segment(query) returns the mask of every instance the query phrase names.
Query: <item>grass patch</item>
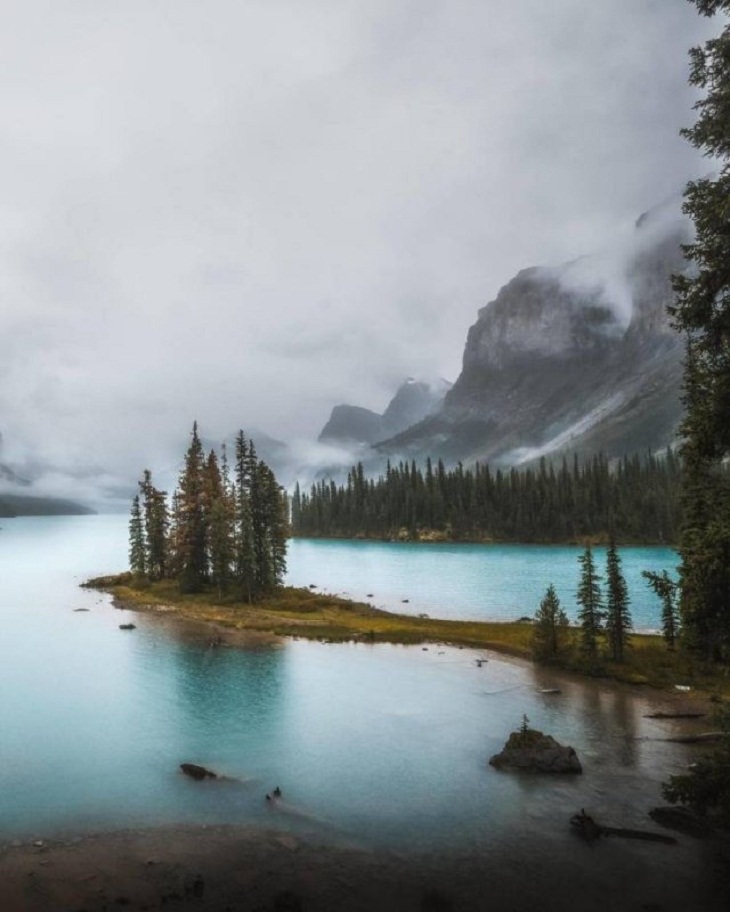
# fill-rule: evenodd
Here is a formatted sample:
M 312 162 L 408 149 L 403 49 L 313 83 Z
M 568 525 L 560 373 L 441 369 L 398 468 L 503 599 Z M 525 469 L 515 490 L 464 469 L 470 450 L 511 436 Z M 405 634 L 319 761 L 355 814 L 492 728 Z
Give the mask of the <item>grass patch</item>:
M 404 644 L 443 643 L 467 647 L 488 649 L 524 658 L 532 658 L 533 625 L 519 622 L 483 622 L 448 620 L 390 613 L 370 605 L 311 590 L 285 587 L 254 605 L 238 600 L 231 593 L 221 596 L 214 590 L 182 595 L 176 582 L 171 580 L 151 582 L 124 573 L 90 580 L 83 586 L 109 592 L 123 606 L 143 610 L 162 610 L 187 618 L 232 628 L 334 642 L 350 641 Z M 579 633 L 578 628 L 569 628 L 565 653 L 552 661 L 554 666 L 582 674 L 607 677 L 631 684 L 668 688 L 684 684 L 724 699 L 730 696 L 730 680 L 724 668 L 708 665 L 682 650 L 669 651 L 659 635 L 632 635 L 624 663 L 616 664 L 605 658 L 595 667 L 588 667 L 580 658 L 577 648 Z

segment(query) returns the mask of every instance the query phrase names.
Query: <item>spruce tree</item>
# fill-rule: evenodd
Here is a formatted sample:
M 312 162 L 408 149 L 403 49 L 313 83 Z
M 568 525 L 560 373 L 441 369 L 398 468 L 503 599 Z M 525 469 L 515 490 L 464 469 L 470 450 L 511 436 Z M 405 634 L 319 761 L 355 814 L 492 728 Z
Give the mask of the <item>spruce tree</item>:
M 241 429 L 236 438 L 234 473 L 234 575 L 237 587 L 242 597 L 249 602 L 253 601 L 255 594 L 255 554 L 250 492 L 251 486 L 250 482 L 251 466 L 248 441 Z
M 135 495 L 132 504 L 129 526 L 129 562 L 131 571 L 136 575 L 145 576 L 147 571 L 146 556 L 146 547 L 143 522 L 139 495 Z
M 722 465 L 730 453 L 730 240 L 730 25 L 726 22 L 719 36 L 690 51 L 690 83 L 706 91 L 695 107 L 699 114 L 694 125 L 682 132 L 691 143 L 717 162 L 719 169 L 714 175 L 687 184 L 684 209 L 693 219 L 696 239 L 683 249 L 692 267 L 674 279 L 675 303 L 670 309 L 676 328 L 687 335 L 682 455 L 685 467 L 683 502 L 685 513 L 680 545 L 681 608 L 684 632 L 688 645 L 701 651 L 707 659 L 730 660 L 730 494 Z M 701 15 L 730 14 L 730 0 L 693 0 Z
M 667 571 L 663 570 L 661 574 L 646 570 L 642 572 L 642 576 L 647 579 L 649 585 L 662 602 L 662 633 L 668 648 L 673 651 L 679 633 L 679 620 L 676 602 L 678 590 L 678 584 L 671 579 Z
M 568 619 L 560 604 L 559 599 L 552 584 L 550 584 L 535 616 L 535 621 L 533 631 L 533 652 L 536 658 L 543 659 L 553 658 L 559 654 L 562 646 L 562 634 L 568 625 Z
M 632 621 L 629 606 L 629 598 L 627 586 L 621 570 L 621 560 L 616 548 L 615 541 L 611 538 L 607 552 L 607 570 L 606 574 L 607 592 L 606 617 L 606 630 L 613 660 L 617 662 L 622 662 L 632 626 Z
M 150 470 L 144 470 L 143 479 L 138 483 L 141 497 L 142 519 L 144 530 L 145 556 L 145 566 L 147 575 L 153 580 L 164 578 L 167 572 L 168 556 L 168 540 L 169 518 L 166 500 L 166 492 L 157 489 L 152 483 L 152 477 Z
M 598 639 L 602 629 L 602 623 L 604 611 L 601 592 L 599 583 L 601 579 L 596 570 L 591 549 L 588 545 L 583 553 L 579 558 L 580 570 L 580 578 L 576 598 L 579 606 L 578 613 L 581 630 L 581 651 L 592 663 L 598 658 Z
M 203 447 L 198 433 L 197 422 L 194 422 L 190 444 L 185 457 L 184 467 L 181 473 L 178 488 L 178 501 L 177 532 L 179 553 L 180 575 L 179 579 L 181 590 L 185 592 L 199 592 L 207 580 L 208 572 L 207 537 L 208 533 L 207 524 L 206 499 Z
M 730 662 L 730 492 L 722 466 L 730 454 L 730 216 L 730 26 L 726 17 L 719 36 L 690 51 L 692 84 L 707 91 L 695 107 L 700 113 L 694 126 L 683 132 L 688 139 L 720 165 L 718 174 L 687 185 L 684 209 L 694 219 L 695 241 L 684 249 L 692 268 L 675 279 L 676 300 L 671 311 L 677 328 L 687 334 L 688 355 L 685 370 L 685 418 L 681 428 L 685 477 L 683 487 L 684 519 L 680 544 L 681 615 L 687 643 L 711 660 Z M 664 789 L 667 799 L 687 803 L 702 812 L 716 808 L 730 826 L 730 715 L 726 712 L 720 724 L 725 734 L 722 746 L 702 760 L 685 776 L 672 777 Z M 730 0 L 693 0 L 701 15 L 730 14 Z
M 230 494 L 221 471 L 215 451 L 210 451 L 205 469 L 205 501 L 207 516 L 209 559 L 211 581 L 217 588 L 220 597 L 228 590 L 231 577 L 231 569 L 233 557 L 233 512 Z

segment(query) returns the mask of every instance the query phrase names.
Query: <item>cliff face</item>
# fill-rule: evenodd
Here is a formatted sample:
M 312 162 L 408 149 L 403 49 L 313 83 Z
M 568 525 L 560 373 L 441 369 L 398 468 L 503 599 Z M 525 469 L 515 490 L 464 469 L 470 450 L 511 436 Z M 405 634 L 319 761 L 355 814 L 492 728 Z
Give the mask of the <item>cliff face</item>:
M 612 457 L 646 449 L 656 450 L 674 442 L 680 413 L 682 341 L 669 324 L 665 306 L 672 300 L 671 276 L 685 267 L 680 245 L 689 239 L 689 224 L 680 214 L 678 200 L 641 216 L 629 241 L 607 253 L 583 258 L 554 269 L 536 268 L 524 270 L 502 288 L 495 300 L 484 307 L 468 333 L 460 375 L 438 413 L 377 447 L 385 455 L 441 457 L 450 462 L 484 460 L 517 465 L 545 455 L 576 451 L 586 455 L 601 451 Z

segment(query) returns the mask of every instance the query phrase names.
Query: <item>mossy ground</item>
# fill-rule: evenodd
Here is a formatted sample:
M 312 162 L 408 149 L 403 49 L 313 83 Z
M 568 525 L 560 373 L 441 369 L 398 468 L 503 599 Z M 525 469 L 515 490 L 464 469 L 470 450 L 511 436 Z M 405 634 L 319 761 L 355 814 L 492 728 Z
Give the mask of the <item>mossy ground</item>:
M 125 573 L 91 580 L 83 585 L 111 593 L 119 603 L 132 608 L 156 610 L 166 609 L 183 618 L 211 623 L 237 630 L 246 630 L 335 642 L 354 641 L 404 644 L 445 643 L 467 647 L 488 649 L 524 658 L 533 656 L 533 626 L 525 622 L 484 622 L 448 620 L 391 613 L 376 608 L 369 604 L 351 601 L 329 594 L 290 587 L 286 587 L 252 605 L 212 590 L 194 594 L 182 594 L 177 583 L 171 580 L 151 582 Z M 632 635 L 624 663 L 615 663 L 604 657 L 595 667 L 585 664 L 577 650 L 578 630 L 570 627 L 566 632 L 565 649 L 552 663 L 556 666 L 583 674 L 608 677 L 631 684 L 671 688 L 679 683 L 715 696 L 719 699 L 730 698 L 730 678 L 725 667 L 709 666 L 682 650 L 668 650 L 662 638 L 655 635 Z

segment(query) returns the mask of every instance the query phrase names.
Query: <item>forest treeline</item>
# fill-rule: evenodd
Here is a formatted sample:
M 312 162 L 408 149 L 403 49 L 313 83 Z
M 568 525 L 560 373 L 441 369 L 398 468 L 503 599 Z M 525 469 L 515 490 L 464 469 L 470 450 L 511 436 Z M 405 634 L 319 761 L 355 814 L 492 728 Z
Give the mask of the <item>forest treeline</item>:
M 388 464 L 385 474 L 375 479 L 366 477 L 361 463 L 351 469 L 344 484 L 321 480 L 304 493 L 297 485 L 291 501 L 291 534 L 303 537 L 369 537 L 383 539 L 418 539 L 439 538 L 470 541 L 566 542 L 589 539 L 607 540 L 610 535 L 625 543 L 676 543 L 680 522 L 680 461 L 670 449 L 660 456 L 639 454 L 610 463 L 602 454 L 581 463 L 577 456 L 556 466 L 543 459 L 536 468 L 506 469 L 477 464 L 469 469 L 460 464 L 448 470 L 440 459 L 435 465 L 429 459 L 422 468 L 413 461 Z

